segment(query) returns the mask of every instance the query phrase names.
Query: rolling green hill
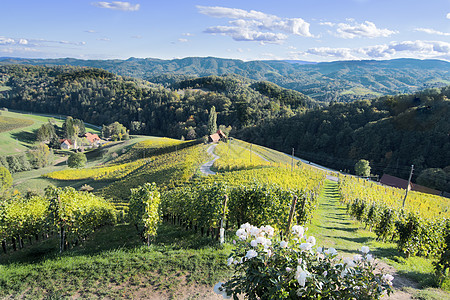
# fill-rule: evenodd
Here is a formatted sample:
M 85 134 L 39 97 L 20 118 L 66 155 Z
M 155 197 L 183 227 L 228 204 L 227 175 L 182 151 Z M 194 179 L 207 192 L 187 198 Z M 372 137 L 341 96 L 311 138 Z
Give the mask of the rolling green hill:
M 414 92 L 421 89 L 433 87 L 441 87 L 450 83 L 450 62 L 435 60 L 402 59 L 379 61 L 372 60 L 362 61 L 340 61 L 325 63 L 299 63 L 284 61 L 246 61 L 208 57 L 189 57 L 184 59 L 165 60 L 149 58 L 144 59 L 132 58 L 125 60 L 79 60 L 70 58 L 60 59 L 0 59 L 1 64 L 61 65 L 83 66 L 101 68 L 120 75 L 129 76 L 162 83 L 170 82 L 173 75 L 189 76 L 194 77 L 201 76 L 235 74 L 257 81 L 269 81 L 286 88 L 296 90 L 319 101 L 328 102 L 332 101 L 345 102 L 361 99 L 373 98 L 380 95 Z M 158 75 L 170 74 L 167 78 Z
M 9 87 L 9 91 L 0 92 L 0 106 L 21 110 L 26 110 L 36 112 L 69 115 L 93 124 L 104 125 L 117 121 L 129 128 L 132 134 L 154 135 L 193 139 L 208 134 L 207 125 L 210 109 L 214 106 L 217 113 L 217 125 L 231 126 L 235 129 L 253 125 L 263 120 L 290 116 L 308 109 L 319 106 L 313 99 L 298 92 L 293 92 L 270 83 L 270 94 L 268 87 L 269 83 L 258 83 L 252 80 L 236 76 L 228 76 L 222 77 L 214 76 L 174 82 L 171 86 L 166 88 L 146 81 L 118 76 L 100 69 L 72 67 L 0 66 L 0 76 L 5 79 L 5 85 Z

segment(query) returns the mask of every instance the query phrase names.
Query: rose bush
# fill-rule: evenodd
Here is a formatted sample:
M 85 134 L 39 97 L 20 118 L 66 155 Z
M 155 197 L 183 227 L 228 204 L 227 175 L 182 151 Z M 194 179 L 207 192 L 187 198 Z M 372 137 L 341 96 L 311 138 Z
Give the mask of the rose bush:
M 316 241 L 314 237 L 305 235 L 306 229 L 298 224 L 292 227 L 291 235 L 283 239 L 275 233 L 271 226 L 263 226 L 259 228 L 246 223 L 236 232 L 238 238 L 234 252 L 227 260 L 227 264 L 234 267 L 235 273 L 231 279 L 220 287 L 223 295 L 227 294 L 236 299 L 239 293 L 249 299 L 379 299 L 383 296 L 391 293 L 393 276 L 374 271 L 376 265 L 368 247 L 364 246 L 361 250 L 361 255 L 356 255 L 352 258 L 339 259 L 337 251 L 333 248 L 323 249 L 319 247 L 315 247 Z

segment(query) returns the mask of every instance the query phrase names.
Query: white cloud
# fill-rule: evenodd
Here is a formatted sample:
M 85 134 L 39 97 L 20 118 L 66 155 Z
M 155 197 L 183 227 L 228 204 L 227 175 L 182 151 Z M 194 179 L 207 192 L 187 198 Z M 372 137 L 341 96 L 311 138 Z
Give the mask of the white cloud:
M 5 45 L 15 46 L 19 45 L 23 46 L 27 45 L 29 47 L 41 47 L 48 46 L 48 44 L 52 44 L 69 45 L 81 46 L 86 44 L 87 43 L 83 41 L 81 42 L 65 41 L 67 40 L 56 41 L 41 39 L 34 39 L 16 38 L 12 38 L 0 36 L 0 46 Z
M 446 18 L 449 19 L 450 19 L 450 13 L 447 13 Z
M 0 45 L 12 44 L 16 43 L 14 39 L 9 38 L 5 37 L 1 37 L 0 35 Z
M 178 41 L 183 43 L 188 42 L 188 39 L 180 38 L 179 37 Z
M 103 38 L 99 38 L 96 40 L 100 41 L 104 41 L 106 42 L 110 41 L 110 38 L 105 38 L 107 37 Z
M 132 38 L 137 39 L 141 39 L 144 37 L 140 35 L 135 35 L 133 36 L 132 37 Z
M 289 37 L 285 34 L 290 34 L 307 37 L 313 37 L 309 30 L 310 24 L 300 18 L 280 18 L 280 17 L 253 10 L 248 11 L 236 8 L 216 7 L 197 6 L 199 13 L 209 16 L 219 18 L 224 18 L 233 19 L 228 22 L 228 26 L 215 26 L 207 28 L 204 32 L 209 33 L 218 33 L 232 37 L 235 41 L 257 41 L 271 43 L 278 43 Z
M 307 54 L 338 59 L 375 59 L 380 58 L 389 59 L 395 57 L 410 57 L 426 59 L 427 58 L 433 58 L 450 59 L 450 43 L 441 41 L 424 41 L 418 40 L 416 41 L 412 41 L 392 42 L 388 44 L 384 44 L 358 48 L 333 48 L 325 47 L 308 49 L 306 52 L 295 54 Z
M 96 31 L 94 30 L 85 30 L 86 33 L 96 33 Z
M 415 28 L 414 30 L 419 32 L 423 32 L 428 34 L 432 34 L 444 36 L 450 36 L 450 33 L 443 32 L 428 28 Z
M 207 28 L 204 32 L 206 33 L 227 35 L 238 41 L 256 41 L 270 43 L 279 43 L 284 40 L 287 39 L 287 35 L 281 33 L 263 32 L 255 31 L 247 28 L 235 26 L 218 26 L 214 27 Z
M 94 2 L 91 4 L 97 7 L 110 9 L 114 10 L 129 11 L 135 11 L 139 10 L 140 6 L 140 4 L 132 4 L 129 2 L 124 2 L 118 1 L 106 2 L 103 1 L 99 2 Z
M 318 48 L 312 48 L 307 50 L 306 53 L 318 56 L 329 57 L 341 59 L 351 60 L 352 59 L 357 59 L 357 57 L 352 54 L 354 52 L 353 49 L 347 48 L 336 48 L 324 47 L 320 47 Z
M 182 33 L 183 36 L 189 36 L 187 37 L 191 36 L 194 36 L 194 34 L 190 33 Z
M 350 39 L 358 37 L 376 38 L 377 37 L 387 37 L 394 34 L 398 33 L 397 31 L 393 31 L 388 29 L 383 29 L 377 28 L 373 22 L 367 21 L 360 24 L 356 23 L 352 20 L 348 20 L 353 24 L 341 23 L 336 24 L 329 22 L 321 22 L 320 25 L 328 26 L 332 27 L 336 27 L 335 35 L 342 38 L 348 38 Z

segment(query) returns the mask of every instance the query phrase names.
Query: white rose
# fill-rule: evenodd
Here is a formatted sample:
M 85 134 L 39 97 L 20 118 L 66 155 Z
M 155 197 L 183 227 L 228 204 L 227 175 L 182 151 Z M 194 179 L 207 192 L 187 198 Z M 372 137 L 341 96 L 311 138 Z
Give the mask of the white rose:
M 311 236 L 309 238 L 308 236 L 307 242 L 312 244 L 313 247 L 316 243 L 316 241 L 315 237 Z
M 228 258 L 227 262 L 227 266 L 230 266 L 233 262 L 234 261 L 233 257 L 229 257 L 231 258 Z
M 250 259 L 255 257 L 259 254 L 256 251 L 251 249 L 252 250 L 248 250 L 245 257 L 248 259 Z
M 344 262 L 348 267 L 355 267 L 356 265 L 352 259 L 350 258 L 346 258 L 345 257 Z

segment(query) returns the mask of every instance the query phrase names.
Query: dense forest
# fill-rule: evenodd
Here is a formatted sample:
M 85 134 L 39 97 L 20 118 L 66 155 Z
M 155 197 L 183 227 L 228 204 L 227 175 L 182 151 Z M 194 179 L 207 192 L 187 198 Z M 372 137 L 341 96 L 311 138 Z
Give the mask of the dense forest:
M 296 90 L 318 101 L 327 102 L 348 102 L 386 95 L 402 93 L 411 93 L 426 88 L 441 87 L 450 84 L 450 62 L 435 60 L 402 59 L 381 61 L 370 60 L 364 61 L 342 61 L 322 63 L 308 63 L 293 61 L 246 61 L 208 57 L 189 57 L 181 59 L 166 60 L 147 58 L 148 59 L 131 58 L 127 60 L 81 60 L 69 58 L 63 59 L 22 59 L 0 58 L 0 64 L 58 65 L 62 66 L 69 65 L 101 68 L 116 74 L 169 84 L 173 83 L 173 74 L 186 78 L 203 76 L 234 74 L 258 81 L 269 81 L 285 88 Z
M 167 88 L 146 81 L 118 76 L 103 70 L 90 68 L 21 66 L 0 66 L 0 84 L 7 87 L 0 95 L 0 105 L 12 109 L 54 114 L 69 115 L 97 125 L 105 125 L 117 121 L 129 128 L 131 134 L 144 134 L 193 139 L 207 134 L 207 126 L 210 110 L 214 106 L 217 113 L 217 125 L 231 126 L 235 130 L 257 124 L 264 120 L 291 116 L 318 105 L 315 101 L 298 92 L 286 90 L 271 83 L 260 83 L 236 76 L 217 77 L 213 76 L 191 80 L 178 80 Z M 290 95 L 286 99 L 283 95 Z
M 363 159 L 370 161 L 373 173 L 381 175 L 386 173 L 407 179 L 411 164 L 415 165 L 414 179 L 426 169 L 434 168 L 437 183 L 427 185 L 450 192 L 450 86 L 439 89 L 431 89 L 409 95 L 387 96 L 371 101 L 357 101 L 349 104 L 335 103 L 326 108 L 311 111 L 288 118 L 266 121 L 259 125 L 243 129 L 237 133 L 240 138 L 289 153 L 294 149 L 298 156 L 338 169 L 353 171 L 356 160 Z

